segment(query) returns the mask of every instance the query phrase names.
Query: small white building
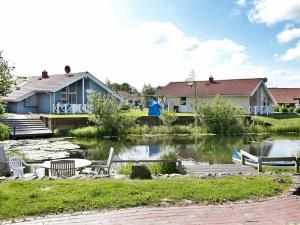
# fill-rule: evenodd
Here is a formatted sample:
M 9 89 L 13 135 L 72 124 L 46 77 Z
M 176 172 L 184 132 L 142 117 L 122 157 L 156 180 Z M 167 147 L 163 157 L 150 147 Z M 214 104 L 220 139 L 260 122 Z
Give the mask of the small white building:
M 264 114 L 268 115 L 272 113 L 272 107 L 275 102 L 273 97 L 270 93 L 266 86 L 266 79 L 261 78 L 241 79 L 219 80 L 214 80 L 212 76 L 206 81 L 197 81 L 192 83 L 192 84 L 185 81 L 181 82 L 171 82 L 167 85 L 161 88 L 156 94 L 157 97 L 160 104 L 164 105 L 164 108 L 171 109 L 178 112 L 194 112 L 197 98 L 197 105 L 206 104 L 210 105 L 215 97 L 218 95 L 222 96 L 224 101 L 229 103 L 236 107 L 240 107 L 244 110 L 245 114 L 260 115 Z

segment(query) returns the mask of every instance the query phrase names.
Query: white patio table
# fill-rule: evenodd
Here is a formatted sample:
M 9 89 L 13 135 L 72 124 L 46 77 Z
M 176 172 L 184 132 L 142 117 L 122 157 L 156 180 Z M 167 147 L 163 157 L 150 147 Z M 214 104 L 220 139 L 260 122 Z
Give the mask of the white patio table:
M 46 168 L 45 169 L 45 175 L 48 176 L 49 176 L 49 170 L 51 166 L 50 167 L 51 162 L 62 160 L 74 160 L 75 162 L 75 169 L 81 169 L 85 167 L 89 166 L 93 163 L 91 161 L 86 159 L 71 158 L 67 158 L 65 159 L 61 159 L 46 161 L 42 164 L 42 167 Z

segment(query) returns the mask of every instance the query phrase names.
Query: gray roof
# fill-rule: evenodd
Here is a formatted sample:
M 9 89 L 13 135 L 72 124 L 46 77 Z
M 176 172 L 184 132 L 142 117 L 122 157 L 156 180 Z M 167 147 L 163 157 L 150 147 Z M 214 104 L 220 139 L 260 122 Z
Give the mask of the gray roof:
M 47 79 L 40 76 L 35 76 L 29 77 L 27 81 L 20 82 L 13 86 L 12 92 L 5 97 L 3 97 L 3 101 L 8 102 L 17 102 L 31 96 L 36 93 L 46 92 L 47 93 L 51 92 L 55 92 L 69 85 L 74 82 L 83 78 L 84 77 L 90 77 L 93 81 L 97 83 L 109 93 L 116 95 L 113 91 L 106 86 L 100 81 L 88 72 L 80 72 L 78 73 L 63 74 L 49 75 Z M 122 98 L 118 94 L 118 98 Z

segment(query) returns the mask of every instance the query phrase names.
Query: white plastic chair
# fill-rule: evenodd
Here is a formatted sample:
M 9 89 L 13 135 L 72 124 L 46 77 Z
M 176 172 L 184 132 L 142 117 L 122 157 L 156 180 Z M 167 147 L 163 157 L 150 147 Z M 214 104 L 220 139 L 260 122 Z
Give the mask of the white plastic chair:
M 30 166 L 20 157 L 16 156 L 9 158 L 9 166 L 12 173 L 12 176 L 15 177 L 23 177 L 24 175 L 24 170 L 26 166 Z

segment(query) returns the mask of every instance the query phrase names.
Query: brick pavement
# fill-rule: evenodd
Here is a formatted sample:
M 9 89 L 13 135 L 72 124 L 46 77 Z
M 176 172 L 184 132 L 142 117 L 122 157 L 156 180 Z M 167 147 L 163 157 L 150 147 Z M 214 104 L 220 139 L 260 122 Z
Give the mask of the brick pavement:
M 235 203 L 220 205 L 197 205 L 181 207 L 167 207 L 133 208 L 114 210 L 103 212 L 91 212 L 68 214 L 57 215 L 33 218 L 26 218 L 27 221 L 20 222 L 16 224 L 23 225 L 31 224 L 38 225 L 46 225 L 75 224 L 82 225 L 86 224 L 91 225 L 97 224 L 104 225 L 155 225 L 159 224 L 164 225 L 196 225 L 203 224 L 207 225 L 212 224 L 232 224 L 236 225 L 240 224 L 253 225 L 253 224 L 274 225 L 300 224 L 300 197 L 291 195 L 266 200 L 261 202 L 243 203 Z

